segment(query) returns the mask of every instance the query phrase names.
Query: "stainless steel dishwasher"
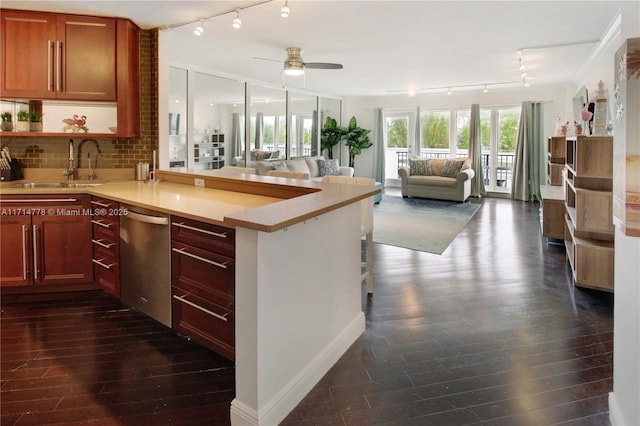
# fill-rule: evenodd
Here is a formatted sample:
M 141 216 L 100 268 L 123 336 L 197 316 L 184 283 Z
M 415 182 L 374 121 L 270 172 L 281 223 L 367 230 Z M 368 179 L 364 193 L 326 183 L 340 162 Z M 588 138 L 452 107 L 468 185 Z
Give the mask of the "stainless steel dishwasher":
M 123 302 L 137 309 L 165 325 L 171 327 L 171 275 L 170 216 L 162 213 L 138 207 L 122 204 L 120 208 L 127 209 L 128 213 L 120 217 L 120 256 L 121 278 L 121 297 Z

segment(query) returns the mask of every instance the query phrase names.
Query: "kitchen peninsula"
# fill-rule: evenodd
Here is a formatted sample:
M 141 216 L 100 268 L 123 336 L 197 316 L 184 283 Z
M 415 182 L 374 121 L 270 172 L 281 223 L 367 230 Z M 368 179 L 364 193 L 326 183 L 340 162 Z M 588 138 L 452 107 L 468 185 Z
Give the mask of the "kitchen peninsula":
M 360 200 L 376 195 L 380 189 L 349 185 L 339 185 L 247 175 L 229 177 L 219 173 L 195 175 L 189 172 L 159 171 L 160 184 L 152 184 L 136 181 L 111 182 L 95 187 L 60 189 L 18 189 L 2 184 L 2 196 L 13 194 L 83 193 L 216 225 L 235 229 L 235 332 L 236 396 L 231 406 L 231 424 L 273 425 L 280 422 L 311 389 L 364 330 L 365 322 L 361 306 L 360 261 Z M 194 187 L 194 179 L 202 179 L 203 187 Z

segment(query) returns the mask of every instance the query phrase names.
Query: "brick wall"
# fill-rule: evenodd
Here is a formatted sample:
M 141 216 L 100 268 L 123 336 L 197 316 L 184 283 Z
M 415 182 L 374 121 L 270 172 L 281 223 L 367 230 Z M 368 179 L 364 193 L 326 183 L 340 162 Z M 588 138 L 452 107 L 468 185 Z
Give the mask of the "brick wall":
M 158 30 L 140 30 L 140 126 L 141 136 L 137 139 L 93 138 L 89 135 L 78 135 L 73 138 L 76 151 L 77 167 L 87 167 L 87 152 L 92 154 L 93 167 L 104 168 L 132 168 L 140 161 L 151 162 L 153 149 L 158 149 L 158 115 L 157 111 L 158 89 L 157 49 L 158 45 Z M 66 169 L 68 165 L 68 140 L 72 137 L 62 138 L 12 137 L 0 132 L 1 144 L 9 147 L 13 157 L 18 158 L 25 168 L 57 168 Z

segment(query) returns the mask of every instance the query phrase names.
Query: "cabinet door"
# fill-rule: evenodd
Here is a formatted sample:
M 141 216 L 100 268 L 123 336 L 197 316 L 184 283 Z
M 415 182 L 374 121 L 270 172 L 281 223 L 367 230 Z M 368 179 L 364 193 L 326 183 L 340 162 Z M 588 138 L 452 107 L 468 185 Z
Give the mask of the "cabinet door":
M 0 234 L 0 286 L 25 286 L 31 284 L 31 273 L 32 259 L 30 226 L 31 224 L 31 217 L 26 215 L 12 216 L 1 215 L 0 218 L 0 226 L 2 230 Z
M 32 220 L 32 231 L 34 235 L 34 269 L 34 285 L 57 284 L 93 283 L 92 246 L 90 236 L 92 231 L 91 227 L 90 216 L 83 213 L 82 209 L 89 210 L 88 201 L 82 204 L 47 207 L 55 209 L 56 213 L 42 216 L 34 216 Z
M 64 15 L 58 17 L 56 55 L 56 79 L 57 99 L 116 101 L 116 21 L 112 19 L 82 16 Z
M 1 89 L 4 97 L 51 99 L 55 98 L 54 85 L 54 63 L 56 36 L 56 24 L 55 15 L 20 11 L 2 10 L 2 62 Z

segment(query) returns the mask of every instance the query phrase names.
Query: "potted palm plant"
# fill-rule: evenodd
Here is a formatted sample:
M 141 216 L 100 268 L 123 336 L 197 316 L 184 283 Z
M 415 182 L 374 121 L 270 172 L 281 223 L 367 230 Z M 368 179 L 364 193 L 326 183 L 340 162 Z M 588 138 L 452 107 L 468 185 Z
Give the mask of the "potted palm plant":
M 11 112 L 3 112 L 0 116 L 1 119 L 0 130 L 5 131 L 13 131 L 12 115 Z
M 17 112 L 17 116 L 16 131 L 19 132 L 29 132 L 30 128 L 30 115 L 29 111 L 20 110 Z
M 321 130 L 321 152 L 326 150 L 327 152 L 328 159 L 333 159 L 333 147 L 339 144 L 344 138 L 347 132 L 346 128 L 338 126 L 336 120 L 328 116 L 322 129 Z
M 358 127 L 356 118 L 353 116 L 350 121 L 344 138 L 346 142 L 345 143 L 349 150 L 349 167 L 354 167 L 355 161 L 355 157 L 360 154 L 361 154 L 362 150 L 366 149 L 372 146 L 373 144 L 370 140 L 369 136 L 370 130 L 368 130 Z

